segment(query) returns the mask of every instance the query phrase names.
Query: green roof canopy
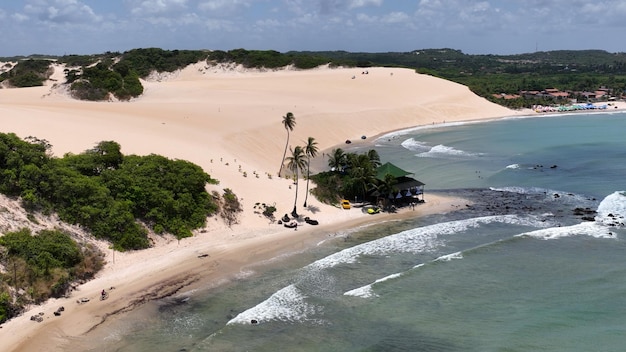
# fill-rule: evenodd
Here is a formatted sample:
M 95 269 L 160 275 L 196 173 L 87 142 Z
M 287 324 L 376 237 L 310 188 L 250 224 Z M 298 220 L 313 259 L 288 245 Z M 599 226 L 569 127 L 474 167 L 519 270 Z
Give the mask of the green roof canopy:
M 388 162 L 378 167 L 377 172 L 376 178 L 380 180 L 384 180 L 385 176 L 389 174 L 397 178 L 413 174 L 410 172 L 408 172 Z

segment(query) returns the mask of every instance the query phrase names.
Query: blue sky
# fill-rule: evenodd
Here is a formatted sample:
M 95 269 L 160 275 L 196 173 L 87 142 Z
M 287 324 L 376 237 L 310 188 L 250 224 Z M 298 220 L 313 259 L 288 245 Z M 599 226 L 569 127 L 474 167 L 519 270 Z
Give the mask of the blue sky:
M 124 51 L 136 48 L 158 47 L 165 49 L 271 49 L 283 52 L 291 50 L 337 50 L 373 52 L 402 51 L 430 48 L 454 48 L 470 54 L 510 54 L 563 49 L 602 49 L 611 52 L 626 52 L 626 0 L 322 0 L 3 0 L 0 4 L 0 56 L 39 54 L 59 55 L 70 54 L 96 54 L 108 51 Z

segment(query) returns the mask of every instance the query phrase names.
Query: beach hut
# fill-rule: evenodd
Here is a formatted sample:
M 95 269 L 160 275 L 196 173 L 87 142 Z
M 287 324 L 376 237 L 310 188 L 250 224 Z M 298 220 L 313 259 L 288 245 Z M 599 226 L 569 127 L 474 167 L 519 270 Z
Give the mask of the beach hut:
M 398 194 L 394 197 L 393 195 L 389 195 L 390 200 L 394 198 L 404 204 L 418 203 L 424 201 L 424 183 L 411 177 L 412 173 L 404 170 L 391 163 L 387 162 L 379 167 L 377 170 L 376 179 L 383 181 L 387 175 L 391 175 L 396 179 L 395 187 Z

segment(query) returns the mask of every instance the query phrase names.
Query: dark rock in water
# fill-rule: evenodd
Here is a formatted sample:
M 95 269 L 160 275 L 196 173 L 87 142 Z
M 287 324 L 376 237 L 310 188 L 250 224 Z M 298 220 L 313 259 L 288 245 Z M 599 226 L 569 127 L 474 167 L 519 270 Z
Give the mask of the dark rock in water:
M 256 319 L 252 319 L 251 322 L 251 324 L 255 325 L 253 324 L 258 324 L 258 321 Z
M 519 214 L 523 216 L 535 215 L 548 221 L 548 226 L 579 224 L 583 215 L 587 221 L 595 221 L 594 217 L 598 203 L 596 199 L 589 198 L 583 199 L 577 195 L 569 196 L 565 193 L 555 196 L 556 192 L 545 191 L 529 192 L 516 192 L 487 189 L 455 189 L 453 190 L 444 190 L 430 191 L 434 194 L 450 195 L 466 199 L 472 203 L 460 203 L 455 210 L 441 217 L 446 221 L 453 219 L 465 219 L 471 217 L 498 215 Z M 436 219 L 440 216 L 432 216 Z M 620 222 L 626 222 L 620 218 Z

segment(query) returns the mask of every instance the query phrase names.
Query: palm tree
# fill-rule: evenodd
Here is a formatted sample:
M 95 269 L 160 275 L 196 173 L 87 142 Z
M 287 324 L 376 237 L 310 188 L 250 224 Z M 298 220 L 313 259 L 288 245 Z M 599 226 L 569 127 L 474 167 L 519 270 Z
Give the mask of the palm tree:
M 377 168 L 381 166 L 380 156 L 379 155 L 377 151 L 373 149 L 372 149 L 368 151 L 367 155 L 371 163 L 373 164 L 374 168 Z
M 290 131 L 294 131 L 293 130 L 296 124 L 295 117 L 291 112 L 287 112 L 287 113 L 283 118 L 282 123 L 287 132 L 287 139 L 285 147 L 283 156 L 278 174 L 279 178 L 280 177 L 284 163 L 286 154 L 287 148 L 289 144 Z
M 394 176 L 390 174 L 386 174 L 383 180 L 378 184 L 377 188 L 380 195 L 385 197 L 384 199 L 384 203 L 388 203 L 389 195 L 393 196 L 394 193 L 398 191 L 396 185 L 397 181 Z
M 340 148 L 336 148 L 331 151 L 328 162 L 328 166 L 337 171 L 341 170 L 345 164 L 346 160 L 346 155 L 344 151 Z
M 372 186 L 376 181 L 376 168 L 368 155 L 362 154 L 349 154 L 348 160 L 351 185 L 355 194 L 359 192 L 364 200 L 368 190 L 372 188 Z
M 309 189 L 310 167 L 310 161 L 311 157 L 316 157 L 318 151 L 317 144 L 317 143 L 313 137 L 308 137 L 307 143 L 305 147 L 304 148 L 304 153 L 306 154 L 307 158 L 307 180 L 306 191 L 305 196 L 304 207 L 307 207 L 307 202 Z
M 288 161 L 287 168 L 292 171 L 295 175 L 296 190 L 295 193 L 294 207 L 291 215 L 294 217 L 298 217 L 296 209 L 298 190 L 298 179 L 299 171 L 303 171 L 306 166 L 307 168 L 307 162 L 305 158 L 305 154 L 303 148 L 297 145 L 295 148 L 291 150 L 291 154 L 286 160 Z

